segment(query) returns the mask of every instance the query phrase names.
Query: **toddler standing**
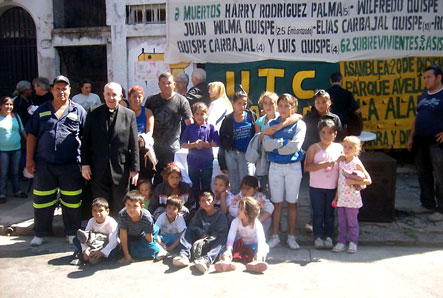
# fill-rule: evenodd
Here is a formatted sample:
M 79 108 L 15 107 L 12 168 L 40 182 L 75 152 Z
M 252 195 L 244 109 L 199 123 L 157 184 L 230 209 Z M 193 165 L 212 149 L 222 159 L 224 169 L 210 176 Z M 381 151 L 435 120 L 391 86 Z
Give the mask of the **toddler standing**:
M 355 136 L 347 136 L 343 142 L 343 148 L 345 160 L 339 163 L 339 175 L 337 193 L 334 202 L 337 206 L 338 224 L 338 236 L 337 243 L 332 250 L 335 252 L 343 252 L 346 248 L 346 240 L 349 241 L 348 253 L 353 253 L 357 252 L 357 246 L 359 233 L 358 216 L 359 208 L 363 206 L 360 191 L 362 184 L 371 185 L 371 178 L 358 157 L 361 150 L 361 141 Z M 364 173 L 365 178 L 361 180 L 346 178 L 345 171 L 353 172 L 360 171 Z

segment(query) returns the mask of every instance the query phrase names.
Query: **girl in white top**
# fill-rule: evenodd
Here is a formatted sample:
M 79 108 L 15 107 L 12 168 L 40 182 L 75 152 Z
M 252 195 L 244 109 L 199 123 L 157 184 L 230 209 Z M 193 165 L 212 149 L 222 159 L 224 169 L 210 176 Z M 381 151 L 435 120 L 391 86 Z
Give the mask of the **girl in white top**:
M 338 225 L 338 232 L 337 243 L 332 250 L 335 252 L 343 252 L 346 248 L 346 240 L 349 240 L 348 253 L 356 253 L 359 233 L 358 216 L 359 208 L 363 207 L 360 191 L 362 184 L 369 185 L 372 183 L 371 177 L 364 167 L 358 156 L 361 150 L 361 143 L 358 137 L 354 136 L 347 136 L 342 143 L 345 160 L 339 163 L 339 174 L 337 192 L 333 204 L 337 207 Z M 345 177 L 345 170 L 350 172 L 359 171 L 363 172 L 365 177 L 363 181 Z
M 101 100 L 97 94 L 91 92 L 92 88 L 91 82 L 90 81 L 85 79 L 80 84 L 80 89 L 81 93 L 76 95 L 72 98 L 72 101 L 79 104 L 86 110 L 93 107 L 101 104 Z
M 232 262 L 236 253 L 240 253 L 235 248 L 236 246 L 236 242 L 240 240 L 254 252 L 253 261 L 246 264 L 246 270 L 254 272 L 263 272 L 267 269 L 267 265 L 265 261 L 269 248 L 266 242 L 263 227 L 258 219 L 260 212 L 260 206 L 254 198 L 250 197 L 245 197 L 240 200 L 239 204 L 238 217 L 233 220 L 229 232 L 226 246 L 226 250 L 221 257 L 221 261 L 215 264 L 216 271 L 221 272 L 231 271 L 236 269 L 236 265 Z
M 218 81 L 208 83 L 208 90 L 211 101 L 208 112 L 208 117 L 207 121 L 208 123 L 214 125 L 215 129 L 219 131 L 223 120 L 225 116 L 233 112 L 233 108 L 231 102 L 228 98 L 225 91 L 225 87 L 223 83 Z
M 272 214 L 274 210 L 274 205 L 266 197 L 263 193 L 259 192 L 259 187 L 257 178 L 253 176 L 245 176 L 241 182 L 241 191 L 238 195 L 234 197 L 229 206 L 229 213 L 233 218 L 237 217 L 239 213 L 240 203 L 241 199 L 245 197 L 251 197 L 259 203 L 260 207 L 260 211 L 258 219 L 263 226 L 265 232 L 269 231 L 272 221 Z

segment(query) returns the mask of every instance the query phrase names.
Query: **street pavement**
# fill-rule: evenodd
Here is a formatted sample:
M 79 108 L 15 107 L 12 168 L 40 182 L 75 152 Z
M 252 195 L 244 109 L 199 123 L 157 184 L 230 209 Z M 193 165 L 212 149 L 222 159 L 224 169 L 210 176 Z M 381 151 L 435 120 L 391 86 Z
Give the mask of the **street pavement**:
M 394 221 L 390 223 L 360 222 L 360 233 L 359 242 L 366 245 L 417 246 L 434 246 L 443 247 L 443 222 L 434 223 L 427 220 L 427 215 L 416 215 L 410 212 L 412 209 L 420 206 L 419 197 L 419 189 L 417 177 L 412 167 L 397 167 L 395 206 L 396 212 Z M 29 199 L 9 198 L 6 204 L 0 205 L 0 235 L 5 235 L 8 227 L 12 227 L 12 235 L 24 235 L 28 236 L 33 235 L 33 211 L 31 195 Z M 309 184 L 306 175 L 302 181 L 299 198 L 296 232 L 297 242 L 302 245 L 312 245 L 312 234 L 305 231 L 304 226 L 310 219 Z M 63 236 L 63 224 L 61 216 L 61 210 L 57 208 L 54 223 L 54 233 L 58 236 Z M 282 227 L 282 238 L 285 239 L 287 228 L 284 224 Z M 22 184 L 23 189 L 27 189 L 29 183 L 25 182 Z M 86 220 L 82 223 L 86 226 Z M 282 210 L 284 215 L 286 210 Z
M 159 262 L 149 261 L 141 261 L 124 266 L 114 262 L 101 263 L 95 266 L 88 265 L 78 266 L 69 265 L 73 248 L 60 237 L 50 237 L 47 244 L 34 248 L 28 245 L 31 236 L 0 236 L 0 294 L 1 298 L 20 297 L 65 297 L 146 297 L 150 296 L 163 297 L 317 297 L 443 297 L 443 250 L 438 248 L 408 247 L 359 246 L 357 254 L 339 253 L 307 247 L 294 251 L 283 246 L 272 249 L 268 259 L 269 267 L 265 274 L 252 274 L 247 272 L 240 266 L 235 272 L 221 273 L 215 272 L 212 266 L 208 274 L 202 275 L 192 266 L 180 269 L 173 268 L 170 258 Z
M 32 234 L 33 218 L 32 200 L 9 198 L 7 203 L 0 206 L 0 232 L 4 234 L 9 226 L 15 228 L 11 237 L 0 236 L 0 298 L 19 297 L 126 297 L 130 296 L 191 297 L 289 297 L 297 296 L 364 297 L 443 297 L 443 223 L 433 223 L 427 220 L 427 215 L 413 215 L 411 209 L 419 206 L 419 189 L 416 174 L 409 169 L 399 168 L 396 183 L 395 220 L 391 223 L 360 222 L 360 242 L 357 254 L 341 253 L 337 254 L 327 250 L 315 250 L 312 244 L 312 234 L 305 231 L 304 226 L 310 219 L 309 195 L 307 178 L 302 183 L 298 212 L 296 237 L 302 249 L 295 251 L 291 250 L 284 244 L 271 250 L 268 257 L 269 269 L 263 274 L 246 273 L 241 265 L 236 272 L 216 273 L 212 267 L 209 273 L 202 276 L 192 266 L 178 270 L 172 266 L 170 258 L 161 262 L 141 261 L 122 267 L 117 262 L 107 262 L 94 266 L 87 265 L 79 266 L 68 265 L 72 257 L 72 247 L 65 242 L 61 217 L 58 209 L 54 224 L 55 237 L 48 237 L 48 243 L 36 248 L 28 246 Z M 286 235 L 282 232 L 283 241 Z

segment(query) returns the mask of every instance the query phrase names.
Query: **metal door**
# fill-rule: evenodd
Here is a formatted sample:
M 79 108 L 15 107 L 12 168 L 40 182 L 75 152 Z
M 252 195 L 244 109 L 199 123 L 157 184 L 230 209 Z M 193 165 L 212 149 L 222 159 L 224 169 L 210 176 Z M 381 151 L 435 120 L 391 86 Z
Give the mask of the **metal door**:
M 0 96 L 6 95 L 10 96 L 15 89 L 17 82 L 21 80 L 25 80 L 32 81 L 32 79 L 38 76 L 37 54 L 36 47 L 36 30 L 34 22 L 30 14 L 20 7 L 14 7 L 5 11 L 0 17 Z

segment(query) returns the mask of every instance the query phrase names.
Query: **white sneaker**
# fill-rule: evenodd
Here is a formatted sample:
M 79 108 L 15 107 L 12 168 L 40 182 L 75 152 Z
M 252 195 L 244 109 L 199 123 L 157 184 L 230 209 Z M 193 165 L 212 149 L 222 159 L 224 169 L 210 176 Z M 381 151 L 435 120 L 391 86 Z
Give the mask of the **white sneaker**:
M 39 246 L 46 242 L 46 241 L 45 237 L 40 237 L 34 236 L 30 243 L 30 246 Z
M 334 252 L 342 252 L 346 249 L 346 245 L 342 243 L 337 243 L 332 250 Z
M 353 242 L 350 242 L 348 248 L 347 252 L 350 253 L 356 253 L 357 251 L 357 244 Z
M 194 264 L 195 266 L 198 271 L 203 274 L 207 273 L 209 270 L 210 264 L 208 264 L 206 260 L 204 258 L 200 258 L 196 260 L 195 259 Z
M 324 244 L 325 248 L 329 249 L 333 248 L 333 240 L 329 237 L 328 237 L 324 240 Z
M 73 245 L 73 241 L 75 236 L 73 235 L 67 235 L 66 238 L 66 242 L 67 242 L 71 245 Z
M 268 242 L 268 246 L 271 248 L 273 248 L 280 244 L 280 239 L 278 234 L 273 234 L 270 238 L 270 240 Z
M 156 256 L 156 260 L 162 260 L 168 256 L 168 251 L 166 251 L 163 247 L 159 246 L 159 251 Z
M 314 247 L 317 249 L 322 249 L 326 247 L 325 244 L 325 242 L 320 238 L 318 238 L 314 240 Z
M 186 256 L 181 254 L 173 258 L 173 265 L 177 267 L 185 267 L 189 265 L 189 258 Z
M 287 242 L 287 243 L 290 248 L 295 250 L 300 248 L 300 247 L 297 242 L 296 243 L 295 236 L 293 235 L 288 235 Z
M 443 221 L 443 214 L 438 212 L 436 212 L 432 213 L 432 214 L 428 216 L 428 220 L 432 222 L 436 222 Z

